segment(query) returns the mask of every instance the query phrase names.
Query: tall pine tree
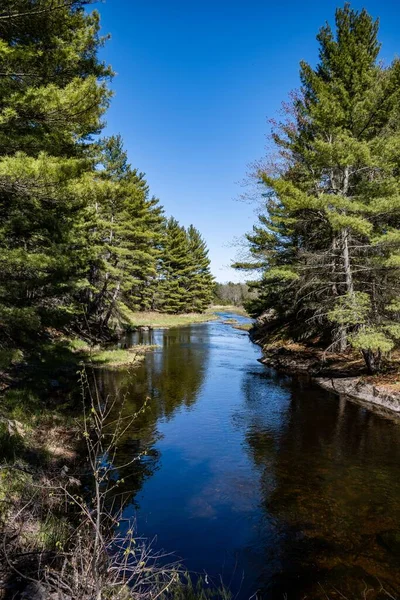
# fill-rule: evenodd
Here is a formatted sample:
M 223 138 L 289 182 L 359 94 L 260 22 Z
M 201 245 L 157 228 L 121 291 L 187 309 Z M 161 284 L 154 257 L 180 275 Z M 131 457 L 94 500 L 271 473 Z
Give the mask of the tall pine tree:
M 81 284 L 88 258 L 86 222 L 90 219 L 90 181 L 93 169 L 91 154 L 92 136 L 101 129 L 101 117 L 107 107 L 109 95 L 104 81 L 112 74 L 97 58 L 97 51 L 104 41 L 99 35 L 99 20 L 96 11 L 88 15 L 84 9 L 85 2 L 78 0 L 55 5 L 51 0 L 5 0 L 1 5 L 0 36 L 0 213 L 1 220 L 0 235 L 1 268 L 0 283 L 0 326 L 5 336 L 14 336 L 20 331 L 36 330 L 65 318 L 73 309 L 73 293 Z
M 124 303 L 134 310 L 146 310 L 152 306 L 161 238 L 161 232 L 163 220 L 162 209 L 156 198 L 149 196 L 149 189 L 143 174 L 130 167 L 120 136 L 114 136 L 102 141 L 101 165 L 103 170 L 99 171 L 95 209 L 97 219 L 93 233 L 93 237 L 96 241 L 97 256 L 89 269 L 89 299 L 87 312 L 89 319 L 104 329 L 108 329 L 111 316 L 118 316 L 120 302 Z
M 160 266 L 159 293 L 158 309 L 172 313 L 195 312 L 203 312 L 211 303 L 214 285 L 214 281 L 210 271 L 210 263 L 207 246 L 199 231 L 192 224 L 187 230 L 179 224 L 177 220 L 171 217 L 166 224 Z
M 273 136 L 280 153 L 280 161 L 275 172 L 260 171 L 259 176 L 266 188 L 266 212 L 261 215 L 260 223 L 248 237 L 254 259 L 254 266 L 261 269 L 261 300 L 265 307 L 274 307 L 285 322 L 301 322 L 301 336 L 329 330 L 332 336 L 332 346 L 344 351 L 349 343 L 361 349 L 371 372 L 377 368 L 382 354 L 393 347 L 400 334 L 397 320 L 400 314 L 396 299 L 399 291 L 400 243 L 399 226 L 400 63 L 397 59 L 386 69 L 377 62 L 380 45 L 377 40 L 378 24 L 364 11 L 356 12 L 347 4 L 336 12 L 336 33 L 327 25 L 319 32 L 320 60 L 315 70 L 306 63 L 301 64 L 301 92 L 293 96 L 286 121 L 278 125 Z M 251 264 L 238 264 L 243 269 Z
M 190 274 L 188 308 L 191 312 L 202 312 L 210 305 L 213 295 L 214 280 L 210 270 L 210 260 L 208 256 L 208 250 L 206 244 L 199 231 L 191 224 L 187 231 L 189 254 L 192 266 Z
M 191 263 L 189 251 L 188 237 L 184 228 L 179 224 L 177 220 L 172 217 L 166 222 L 164 233 L 162 256 L 160 270 L 159 299 L 159 306 L 161 310 L 171 313 L 180 313 L 187 312 L 190 285 Z

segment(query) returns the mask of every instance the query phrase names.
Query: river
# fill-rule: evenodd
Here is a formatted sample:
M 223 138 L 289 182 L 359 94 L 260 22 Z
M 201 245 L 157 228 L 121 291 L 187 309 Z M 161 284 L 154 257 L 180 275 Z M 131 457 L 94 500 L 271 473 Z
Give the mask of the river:
M 143 365 L 133 371 L 111 372 L 101 375 L 102 392 L 117 394 L 125 401 L 124 410 L 128 415 L 136 412 L 148 397 L 147 409 L 124 436 L 120 457 L 123 462 L 139 452 L 146 453 L 133 469 L 125 485 L 132 489 L 132 499 L 125 512 L 126 517 L 136 517 L 139 533 L 153 540 L 155 548 L 174 552 L 190 571 L 206 574 L 209 580 L 218 581 L 220 576 L 239 600 L 246 600 L 258 590 L 258 598 L 340 598 L 362 598 L 365 586 L 378 589 L 382 586 L 396 596 L 400 585 L 400 424 L 326 392 L 305 380 L 279 375 L 257 361 L 262 356 L 259 347 L 251 343 L 246 332 L 235 329 L 222 321 L 233 316 L 244 323 L 245 318 L 221 312 L 219 321 L 173 329 L 145 332 L 131 341 L 157 344 L 160 348 L 147 354 Z

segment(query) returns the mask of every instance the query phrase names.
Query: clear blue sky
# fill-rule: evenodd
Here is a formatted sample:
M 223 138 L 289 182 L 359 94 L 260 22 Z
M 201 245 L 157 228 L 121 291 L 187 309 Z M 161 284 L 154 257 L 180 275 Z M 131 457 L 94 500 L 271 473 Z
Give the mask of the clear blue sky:
M 240 182 L 245 178 L 249 163 L 263 157 L 268 129 L 267 118 L 274 117 L 291 89 L 298 87 L 299 61 L 303 59 L 314 64 L 317 58 L 316 33 L 326 20 L 333 22 L 335 7 L 343 5 L 332 0 L 131 0 L 109 0 L 97 6 L 102 16 L 102 30 L 112 36 L 101 56 L 112 65 L 117 74 L 112 84 L 115 95 L 107 119 L 106 134 L 122 133 L 132 165 L 145 172 L 153 194 L 159 197 L 168 215 L 174 215 L 185 227 L 192 223 L 201 231 L 209 246 L 213 273 L 219 281 L 238 280 L 238 275 L 228 266 L 237 252 L 231 242 L 251 228 L 255 220 L 254 206 L 236 200 L 242 192 Z M 351 5 L 358 9 L 365 6 L 369 13 L 381 20 L 382 59 L 389 62 L 396 53 L 400 55 L 400 0 L 358 0 Z

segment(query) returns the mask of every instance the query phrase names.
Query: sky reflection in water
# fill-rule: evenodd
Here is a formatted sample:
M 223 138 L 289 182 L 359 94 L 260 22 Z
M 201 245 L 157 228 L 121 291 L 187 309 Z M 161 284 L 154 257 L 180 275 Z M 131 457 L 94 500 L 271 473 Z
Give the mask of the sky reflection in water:
M 251 343 L 245 333 L 220 321 L 183 328 L 143 333 L 147 342 L 160 344 L 160 349 L 147 355 L 145 363 L 135 372 L 109 373 L 102 376 L 102 390 L 126 396 L 126 412 L 133 412 L 141 406 L 145 397 L 150 396 L 149 408 L 126 436 L 120 456 L 123 461 L 141 449 L 148 449 L 148 455 L 134 469 L 129 484 L 135 493 L 127 515 L 136 515 L 140 534 L 156 539 L 156 547 L 175 552 L 190 570 L 207 573 L 212 577 L 221 576 L 243 600 L 259 589 L 262 598 L 282 598 L 285 592 L 291 598 L 336 596 L 333 585 L 350 598 L 360 598 L 366 582 L 378 590 L 382 581 L 389 590 L 398 589 L 400 581 L 399 557 L 394 546 L 385 544 L 387 533 L 400 530 L 400 425 L 314 387 L 303 381 L 277 375 L 259 363 L 260 349 Z

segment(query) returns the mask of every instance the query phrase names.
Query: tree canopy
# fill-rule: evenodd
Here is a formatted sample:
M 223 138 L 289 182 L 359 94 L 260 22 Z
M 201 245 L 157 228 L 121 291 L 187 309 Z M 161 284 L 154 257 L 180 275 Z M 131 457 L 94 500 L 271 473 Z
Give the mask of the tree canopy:
M 287 323 L 294 337 L 304 339 L 317 335 L 330 339 L 330 347 L 343 351 L 350 345 L 361 350 L 371 371 L 378 368 L 382 355 L 394 348 L 400 336 L 400 305 L 397 300 L 400 289 L 400 211 L 399 149 L 400 145 L 400 62 L 397 58 L 387 67 L 379 62 L 378 24 L 364 10 L 357 12 L 347 4 L 336 11 L 334 31 L 328 23 L 318 32 L 319 62 L 314 68 L 305 62 L 300 63 L 301 86 L 285 107 L 285 118 L 273 128 L 272 137 L 279 156 L 272 168 L 259 169 L 258 178 L 264 188 L 265 208 L 260 214 L 259 222 L 247 237 L 252 260 L 236 264 L 237 268 L 258 270 L 261 278 L 253 284 L 260 292 L 252 308 L 255 315 L 273 307 L 279 321 Z
M 186 310 L 203 311 L 209 301 L 213 285 L 205 243 L 196 229 L 183 230 L 175 221 L 167 221 L 158 199 L 152 196 L 144 174 L 130 166 L 120 135 L 101 139 L 105 113 L 112 97 L 109 85 L 113 70 L 99 59 L 98 52 L 108 38 L 100 36 L 99 13 L 88 10 L 89 0 L 3 0 L 0 10 L 0 328 L 5 343 L 33 339 L 46 329 L 63 327 L 88 328 L 105 336 L 118 319 L 121 304 L 135 310 L 157 309 L 172 312 Z M 177 258 L 179 243 L 184 245 L 185 257 Z

